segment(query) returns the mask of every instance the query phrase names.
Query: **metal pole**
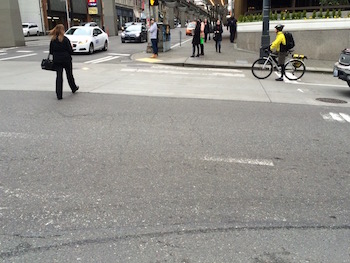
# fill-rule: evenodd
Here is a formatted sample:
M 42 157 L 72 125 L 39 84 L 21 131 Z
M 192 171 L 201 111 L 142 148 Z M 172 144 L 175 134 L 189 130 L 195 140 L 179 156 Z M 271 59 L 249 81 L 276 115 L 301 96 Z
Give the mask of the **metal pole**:
M 271 6 L 271 0 L 263 0 L 263 24 L 261 40 L 260 57 L 263 57 L 267 55 L 265 51 L 264 53 L 264 47 L 266 47 L 270 45 L 269 26 L 269 18 Z
M 67 20 L 68 30 L 70 27 L 70 20 L 69 13 L 68 4 L 68 0 L 64 1 L 66 2 L 66 8 Z

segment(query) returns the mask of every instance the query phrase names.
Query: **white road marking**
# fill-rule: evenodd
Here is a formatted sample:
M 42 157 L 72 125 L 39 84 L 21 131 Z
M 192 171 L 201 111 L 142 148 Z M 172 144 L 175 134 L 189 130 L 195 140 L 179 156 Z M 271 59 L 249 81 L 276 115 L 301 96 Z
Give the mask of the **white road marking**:
M 296 81 L 289 81 L 288 83 L 301 85 L 316 86 L 320 86 L 335 87 L 347 87 L 349 86 L 340 85 L 330 84 L 312 83 L 308 83 Z
M 50 52 L 48 51 L 44 51 L 42 52 L 48 54 Z
M 84 63 L 89 64 L 95 64 L 104 62 L 119 58 L 119 56 L 108 56 L 106 57 L 97 59 L 89 61 L 84 62 Z
M 329 113 L 332 118 L 337 121 L 341 122 L 345 122 L 345 121 L 340 115 L 336 113 L 331 112 Z
M 212 72 L 214 73 L 208 72 L 199 72 L 201 71 L 193 72 L 188 72 L 186 68 L 186 71 L 176 70 L 177 71 L 171 70 L 152 69 L 136 68 L 124 68 L 126 69 L 121 69 L 122 72 L 128 72 L 147 73 L 161 74 L 174 75 L 189 75 L 208 76 L 214 76 L 233 77 L 245 77 L 245 75 L 244 74 L 232 73 L 224 73 Z
M 192 38 L 181 42 L 181 45 L 188 42 L 192 40 Z M 171 45 L 171 49 L 176 47 L 180 46 L 180 43 L 178 43 L 172 46 Z
M 0 138 L 20 138 L 24 139 L 29 138 L 29 135 L 27 134 L 22 133 L 10 132 L 0 132 Z
M 113 53 L 108 53 L 108 55 L 115 56 L 125 56 L 126 57 L 131 56 L 131 54 L 127 54 Z
M 0 55 L 6 55 L 8 53 L 0 53 Z
M 337 113 L 332 112 L 325 114 L 321 114 L 322 118 L 327 121 L 337 121 L 343 123 L 347 122 L 350 123 L 350 115 L 343 113 Z
M 274 164 L 271 160 L 261 159 L 246 159 L 242 158 L 238 159 L 234 158 L 223 158 L 211 157 L 206 156 L 200 160 L 206 161 L 217 162 L 231 163 L 246 164 L 258 165 L 265 166 L 274 166 Z
M 298 89 L 298 91 L 303 93 L 305 92 L 301 89 Z
M 4 58 L 0 59 L 0 61 L 2 61 L 14 59 L 26 57 L 37 55 L 37 53 L 32 53 L 30 54 L 24 55 L 12 57 Z
M 171 66 L 166 66 L 154 65 L 150 68 L 157 69 L 168 69 L 173 71 L 182 69 L 186 71 L 193 71 L 198 72 L 202 71 L 217 72 L 221 73 L 225 72 L 232 73 L 240 73 L 244 72 L 242 70 L 234 69 L 215 68 L 206 68 L 190 67 L 182 68 Z
M 19 50 L 15 52 L 22 53 L 31 53 L 34 51 L 24 50 Z
M 350 116 L 344 113 L 339 113 L 340 116 L 345 120 L 350 123 Z

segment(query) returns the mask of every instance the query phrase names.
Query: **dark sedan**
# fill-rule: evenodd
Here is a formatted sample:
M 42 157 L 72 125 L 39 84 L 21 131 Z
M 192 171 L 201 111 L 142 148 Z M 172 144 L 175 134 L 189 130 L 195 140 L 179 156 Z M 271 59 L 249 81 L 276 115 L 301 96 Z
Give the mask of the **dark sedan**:
M 125 43 L 125 41 L 134 42 L 140 42 L 140 43 L 144 41 L 147 42 L 147 31 L 146 27 L 142 24 L 135 24 L 128 26 L 121 34 L 121 39 L 122 43 Z

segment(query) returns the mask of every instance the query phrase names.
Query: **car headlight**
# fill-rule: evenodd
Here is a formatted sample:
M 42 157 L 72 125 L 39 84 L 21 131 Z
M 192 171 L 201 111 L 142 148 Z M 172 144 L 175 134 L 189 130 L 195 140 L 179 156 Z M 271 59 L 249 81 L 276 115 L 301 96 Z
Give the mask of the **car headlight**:
M 140 33 L 137 33 L 135 34 L 137 38 L 138 37 L 140 36 Z
M 121 33 L 121 37 L 125 37 L 125 33 Z
M 87 39 L 85 40 L 78 41 L 78 44 L 85 44 L 89 41 Z

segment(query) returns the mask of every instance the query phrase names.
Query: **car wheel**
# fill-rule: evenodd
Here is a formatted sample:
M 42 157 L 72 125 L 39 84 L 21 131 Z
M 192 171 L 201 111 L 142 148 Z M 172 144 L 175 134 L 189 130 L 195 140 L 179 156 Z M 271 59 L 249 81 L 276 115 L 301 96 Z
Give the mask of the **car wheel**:
M 120 42 L 125 43 L 125 40 L 123 39 L 120 40 L 122 41 Z
M 29 31 L 28 33 L 27 31 L 27 37 L 31 36 L 30 35 Z
M 39 36 L 40 34 L 40 32 L 38 30 L 36 35 Z
M 108 49 L 108 43 L 106 39 L 104 46 L 103 51 L 107 51 Z
M 88 53 L 89 51 L 89 54 L 93 54 L 94 52 L 94 48 L 93 43 L 90 43 L 89 49 Z

